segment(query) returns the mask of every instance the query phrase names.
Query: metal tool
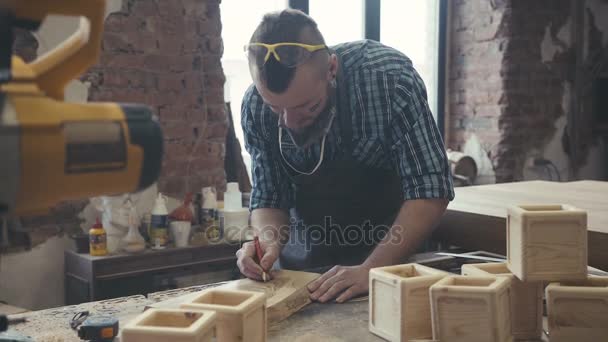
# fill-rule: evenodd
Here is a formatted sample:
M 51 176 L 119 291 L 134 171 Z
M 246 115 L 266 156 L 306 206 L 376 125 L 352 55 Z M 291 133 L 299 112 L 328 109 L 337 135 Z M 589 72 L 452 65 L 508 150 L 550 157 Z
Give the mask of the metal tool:
M 98 342 L 111 341 L 118 335 L 119 327 L 119 322 L 117 318 L 106 316 L 98 316 L 90 317 L 88 310 L 76 314 L 70 322 L 71 328 L 77 331 L 80 339 L 90 341 Z
M 160 127 L 150 108 L 135 104 L 101 103 L 64 103 L 64 92 L 67 84 L 78 77 L 97 61 L 100 51 L 106 0 L 79 1 L 75 0 L 9 0 L 0 2 L 0 151 L 3 157 L 0 173 L 0 214 L 26 215 L 43 213 L 61 201 L 86 198 L 107 194 L 134 192 L 147 188 L 156 181 L 160 173 L 163 141 Z M 13 28 L 36 30 L 47 16 L 52 14 L 80 17 L 80 25 L 76 32 L 50 52 L 28 64 L 13 54 Z
M 504 262 L 507 260 L 504 258 L 490 257 L 468 254 L 451 253 L 443 252 L 438 252 L 437 255 L 449 256 L 463 258 L 486 261 L 495 262 Z M 589 266 L 587 266 L 588 274 L 596 276 L 608 276 L 608 272 Z
M 27 336 L 25 336 L 17 332 L 11 331 L 7 331 L 10 325 L 21 323 L 28 321 L 24 318 L 9 318 L 5 315 L 0 315 L 0 342 L 33 342 L 33 340 Z

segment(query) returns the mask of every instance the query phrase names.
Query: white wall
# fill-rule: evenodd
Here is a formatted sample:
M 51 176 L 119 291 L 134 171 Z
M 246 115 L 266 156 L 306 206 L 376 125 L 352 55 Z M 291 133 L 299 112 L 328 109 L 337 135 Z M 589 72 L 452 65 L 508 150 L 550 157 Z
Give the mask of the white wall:
M 5 301 L 12 305 L 32 310 L 60 306 L 64 304 L 64 277 L 63 273 L 64 267 L 64 250 L 69 247 L 71 240 L 65 236 L 51 238 L 43 244 L 27 252 L 4 255 L 0 256 L 0 300 Z

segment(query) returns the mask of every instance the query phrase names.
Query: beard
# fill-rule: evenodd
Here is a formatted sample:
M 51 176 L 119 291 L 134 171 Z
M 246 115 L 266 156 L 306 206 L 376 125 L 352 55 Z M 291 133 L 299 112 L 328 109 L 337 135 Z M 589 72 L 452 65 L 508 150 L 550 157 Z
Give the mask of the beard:
M 286 130 L 297 148 L 303 149 L 308 147 L 322 139 L 322 138 L 329 130 L 334 117 L 336 113 L 336 98 L 334 90 L 329 89 L 328 100 L 322 111 L 317 116 L 311 124 L 301 129 L 295 130 L 291 130 L 284 125 L 282 117 L 278 123 L 282 128 Z

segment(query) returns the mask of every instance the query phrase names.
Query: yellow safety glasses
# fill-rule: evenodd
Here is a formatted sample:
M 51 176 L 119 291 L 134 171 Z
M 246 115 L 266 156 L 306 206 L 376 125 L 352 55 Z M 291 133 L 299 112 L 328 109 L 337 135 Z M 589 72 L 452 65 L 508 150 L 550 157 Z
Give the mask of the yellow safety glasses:
M 325 44 L 314 45 L 286 42 L 271 44 L 259 43 L 252 43 L 245 46 L 245 51 L 250 59 L 254 58 L 258 67 L 262 66 L 269 60 L 271 53 L 278 62 L 287 67 L 295 67 L 308 60 L 313 52 L 328 48 Z

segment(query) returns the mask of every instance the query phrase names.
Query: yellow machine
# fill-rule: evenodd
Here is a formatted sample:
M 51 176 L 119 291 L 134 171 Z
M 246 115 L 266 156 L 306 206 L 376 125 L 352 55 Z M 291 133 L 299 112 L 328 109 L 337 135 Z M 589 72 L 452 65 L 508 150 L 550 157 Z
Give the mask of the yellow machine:
M 60 201 L 136 191 L 146 188 L 156 181 L 160 172 L 162 153 L 162 135 L 159 124 L 148 107 L 136 104 L 94 103 L 77 104 L 64 102 L 64 91 L 67 84 L 96 62 L 99 55 L 106 0 L 0 0 L 0 214 L 23 215 L 43 213 Z M 79 30 L 53 50 L 28 64 L 12 54 L 12 27 L 20 27 L 34 31 L 48 14 L 80 16 Z

